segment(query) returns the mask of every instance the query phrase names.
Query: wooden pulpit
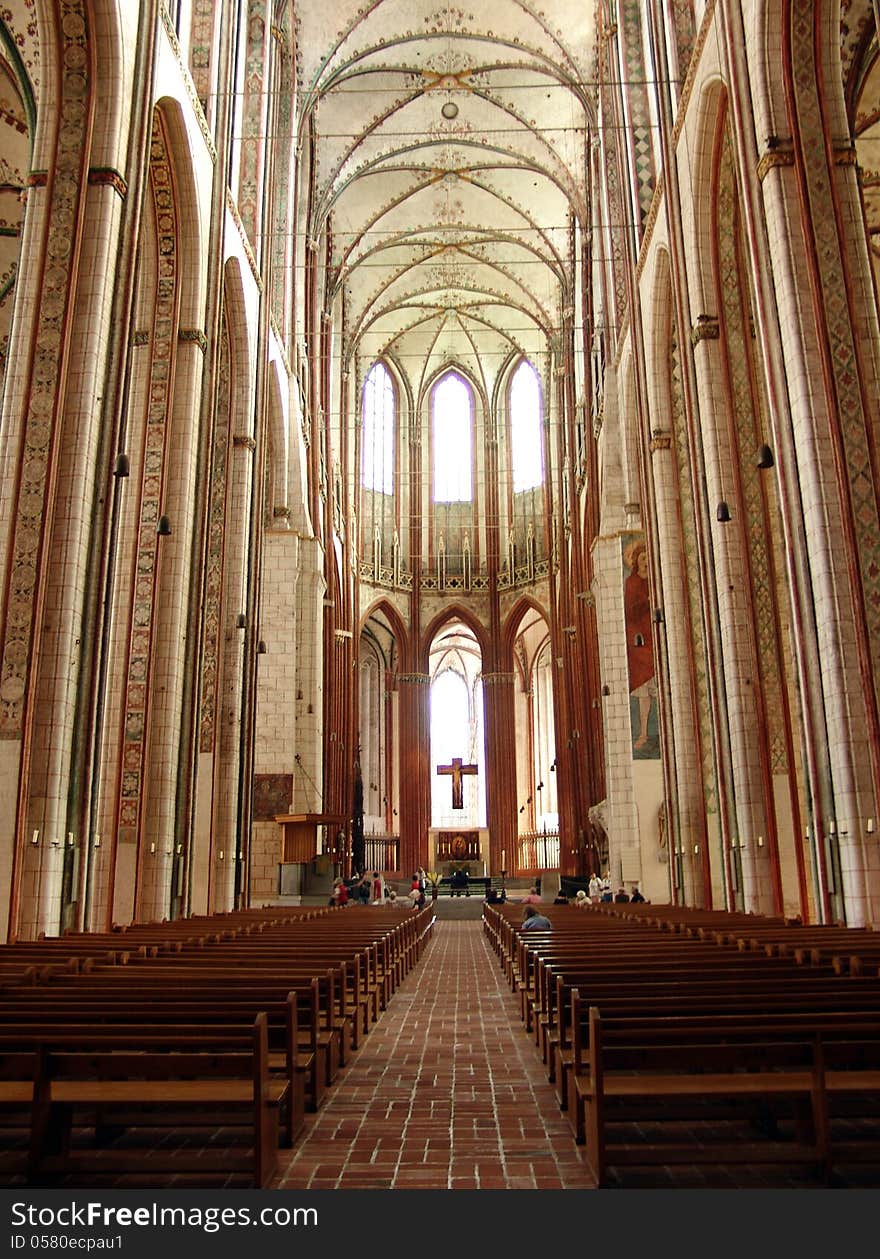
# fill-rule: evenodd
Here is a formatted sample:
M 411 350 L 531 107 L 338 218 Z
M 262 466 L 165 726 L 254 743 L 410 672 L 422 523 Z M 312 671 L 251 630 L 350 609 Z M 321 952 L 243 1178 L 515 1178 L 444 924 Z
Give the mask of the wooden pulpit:
M 318 837 L 318 826 L 331 826 L 335 830 L 344 827 L 346 819 L 340 816 L 314 813 L 296 814 L 276 815 L 275 819 L 282 828 L 282 851 L 281 862 L 286 863 L 305 863 L 313 861 L 319 854 Z

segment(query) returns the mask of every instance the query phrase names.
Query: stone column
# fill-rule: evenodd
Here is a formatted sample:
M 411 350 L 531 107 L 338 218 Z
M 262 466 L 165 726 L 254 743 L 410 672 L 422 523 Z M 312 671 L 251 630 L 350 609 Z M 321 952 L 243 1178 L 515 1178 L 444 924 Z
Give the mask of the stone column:
M 400 731 L 399 736 L 400 758 L 400 857 L 402 874 L 408 874 L 428 861 L 427 837 L 430 821 L 429 750 L 429 723 L 428 719 L 430 674 L 419 672 L 406 672 L 397 675 L 399 699 Z
M 505 851 L 505 860 L 511 863 L 507 868 L 512 869 L 512 858 L 516 848 L 517 824 L 515 740 L 511 737 L 515 727 L 514 687 L 515 677 L 514 672 L 490 672 L 482 675 L 486 740 L 487 806 L 487 818 L 489 829 L 489 852 L 486 857 L 490 875 L 499 875 L 502 868 L 501 853 Z
M 727 721 L 720 736 L 729 740 L 731 772 L 731 794 L 736 820 L 733 838 L 737 843 L 743 883 L 743 907 L 750 912 L 772 913 L 774 908 L 773 886 L 769 847 L 757 848 L 757 836 L 769 833 L 761 757 L 762 739 L 755 737 L 755 699 L 751 679 L 758 674 L 751 631 L 750 591 L 742 533 L 747 524 L 736 515 L 741 509 L 735 473 L 737 452 L 731 441 L 722 377 L 718 319 L 713 315 L 700 315 L 692 331 L 695 373 L 700 403 L 707 504 L 711 535 L 711 562 L 715 564 L 717 609 L 706 609 L 706 616 L 718 615 L 722 653 L 722 667 Z M 726 522 L 716 518 L 720 503 L 726 503 L 731 517 Z
M 671 434 L 655 427 L 650 444 L 657 548 L 661 556 L 662 620 L 655 628 L 655 664 L 659 691 L 667 682 L 670 711 L 666 730 L 672 746 L 664 746 L 664 755 L 669 759 L 675 790 L 675 801 L 667 802 L 677 815 L 668 819 L 670 861 L 676 856 L 670 849 L 679 847 L 685 903 L 702 906 L 712 903 L 725 904 L 724 890 L 726 882 L 723 870 L 716 870 L 715 889 L 721 896 L 713 896 L 713 886 L 705 886 L 705 873 L 711 866 L 705 849 L 707 841 L 706 803 L 700 759 L 700 734 L 693 691 L 691 633 L 701 634 L 702 626 L 691 626 L 686 603 L 681 596 L 686 587 L 678 519 L 677 485 Z M 721 852 L 718 866 L 726 859 Z
M 167 468 L 164 487 L 164 511 L 171 523 L 171 535 L 158 538 L 157 571 L 147 744 L 148 772 L 140 836 L 140 870 L 137 915 L 139 920 L 161 919 L 169 913 L 170 882 L 175 848 L 182 835 L 177 785 L 181 757 L 191 753 L 183 744 L 182 713 L 184 687 L 195 685 L 195 679 L 185 676 L 185 646 L 189 623 L 188 593 L 190 588 L 194 523 L 200 492 L 196 479 L 198 398 L 203 374 L 204 335 L 191 335 L 183 328 L 179 333 L 174 368 L 174 396 L 166 456 Z

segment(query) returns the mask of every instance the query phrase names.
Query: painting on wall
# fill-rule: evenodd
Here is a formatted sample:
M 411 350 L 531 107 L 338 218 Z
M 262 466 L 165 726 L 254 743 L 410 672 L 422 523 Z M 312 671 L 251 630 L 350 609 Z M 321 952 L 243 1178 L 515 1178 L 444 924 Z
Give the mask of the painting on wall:
M 293 774 L 255 774 L 253 792 L 253 821 L 274 821 L 276 815 L 289 813 L 293 790 Z
M 625 535 L 621 542 L 624 574 L 624 612 L 626 636 L 628 677 L 632 730 L 632 750 L 634 759 L 658 759 L 660 755 L 657 689 L 652 630 L 652 613 L 648 574 L 648 554 L 644 535 Z

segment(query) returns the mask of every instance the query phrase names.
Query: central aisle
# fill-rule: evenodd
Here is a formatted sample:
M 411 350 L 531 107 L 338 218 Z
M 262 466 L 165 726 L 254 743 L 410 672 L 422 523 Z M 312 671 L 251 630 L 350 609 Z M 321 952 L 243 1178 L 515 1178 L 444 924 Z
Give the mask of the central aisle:
M 539 1053 L 521 1025 L 516 1001 L 484 936 L 481 921 L 439 921 L 424 959 L 408 977 L 335 1084 L 319 1114 L 311 1116 L 285 1167 L 282 1151 L 277 1188 L 290 1189 L 374 1188 L 531 1189 L 592 1188 L 594 1182 L 546 1077 Z

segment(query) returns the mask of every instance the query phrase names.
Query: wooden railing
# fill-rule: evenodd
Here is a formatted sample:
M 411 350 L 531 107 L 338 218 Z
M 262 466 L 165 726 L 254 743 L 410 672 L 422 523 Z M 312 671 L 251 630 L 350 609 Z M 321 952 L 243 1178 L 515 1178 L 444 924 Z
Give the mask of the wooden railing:
M 391 835 L 366 835 L 365 840 L 365 857 L 367 870 L 382 872 L 399 871 L 399 837 Z
M 559 869 L 560 856 L 560 839 L 558 831 L 522 833 L 518 838 L 517 872 L 528 872 Z

